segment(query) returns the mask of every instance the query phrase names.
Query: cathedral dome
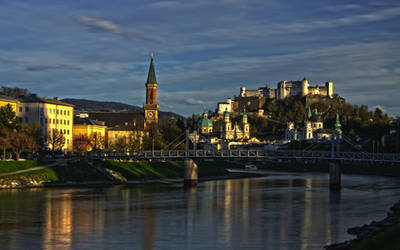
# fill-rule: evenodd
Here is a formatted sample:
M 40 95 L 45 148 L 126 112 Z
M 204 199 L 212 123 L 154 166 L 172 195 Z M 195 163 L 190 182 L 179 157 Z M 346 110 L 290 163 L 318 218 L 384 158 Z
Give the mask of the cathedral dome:
M 198 126 L 199 128 L 206 127 L 212 127 L 213 125 L 212 121 L 211 120 L 207 118 L 207 114 L 204 112 L 202 117 L 199 121 Z

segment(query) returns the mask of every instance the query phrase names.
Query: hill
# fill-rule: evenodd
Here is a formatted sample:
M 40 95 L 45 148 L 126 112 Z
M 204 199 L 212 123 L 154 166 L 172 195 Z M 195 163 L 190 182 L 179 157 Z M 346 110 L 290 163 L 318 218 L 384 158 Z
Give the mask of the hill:
M 117 102 L 95 101 L 93 100 L 66 98 L 61 100 L 62 101 L 74 105 L 74 109 L 77 111 L 98 112 L 144 112 L 143 108 L 136 106 L 126 104 Z M 181 118 L 182 116 L 173 112 L 169 112 L 159 111 L 160 118 L 165 116 L 177 118 Z

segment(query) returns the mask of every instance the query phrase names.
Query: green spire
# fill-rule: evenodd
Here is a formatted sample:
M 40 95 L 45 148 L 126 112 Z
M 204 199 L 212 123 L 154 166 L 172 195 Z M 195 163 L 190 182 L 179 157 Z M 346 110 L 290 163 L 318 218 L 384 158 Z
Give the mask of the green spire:
M 246 118 L 247 119 L 248 118 L 247 113 L 245 108 L 244 107 L 243 115 L 243 119 Z
M 341 126 L 338 112 L 336 115 L 335 129 L 337 132 L 341 131 Z
M 224 117 L 227 118 L 229 118 L 229 112 L 226 110 L 224 113 Z
M 312 113 L 310 107 L 309 105 L 307 115 L 308 120 L 311 119 L 312 115 Z
M 314 114 L 317 115 L 318 115 L 318 111 L 316 107 L 314 110 Z
M 146 83 L 157 83 L 156 78 L 156 76 L 154 68 L 153 57 L 153 53 L 151 56 L 151 61 L 150 65 L 149 70 L 147 81 Z

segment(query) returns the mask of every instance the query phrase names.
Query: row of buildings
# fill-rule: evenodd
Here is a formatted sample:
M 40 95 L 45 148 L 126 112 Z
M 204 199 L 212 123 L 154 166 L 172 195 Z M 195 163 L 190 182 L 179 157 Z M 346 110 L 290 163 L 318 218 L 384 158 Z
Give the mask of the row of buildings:
M 103 140 L 105 145 L 109 145 L 121 138 L 128 139 L 140 139 L 149 134 L 149 129 L 151 124 L 158 121 L 158 114 L 159 106 L 157 103 L 157 82 L 154 68 L 153 55 L 151 59 L 148 76 L 146 83 L 146 103 L 143 105 L 144 113 L 126 113 L 104 112 L 97 112 L 74 114 L 74 105 L 61 101 L 56 97 L 52 98 L 40 97 L 35 94 L 33 94 L 15 99 L 0 94 L 0 107 L 10 105 L 22 123 L 26 123 L 32 126 L 36 123 L 40 124 L 43 137 L 48 138 L 55 130 L 63 134 L 65 138 L 65 144 L 62 149 L 65 151 L 72 151 L 74 139 L 83 135 L 91 138 Z M 52 147 L 47 144 L 43 146 Z

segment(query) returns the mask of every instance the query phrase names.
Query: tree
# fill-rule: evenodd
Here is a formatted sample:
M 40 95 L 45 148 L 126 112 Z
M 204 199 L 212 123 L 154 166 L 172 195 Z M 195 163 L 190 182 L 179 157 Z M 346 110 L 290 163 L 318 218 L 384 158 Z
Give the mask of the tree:
M 11 132 L 9 129 L 5 128 L 0 128 L 0 148 L 1 148 L 3 152 L 2 157 L 2 159 L 5 159 L 6 157 L 6 152 L 11 146 L 10 138 L 11 134 Z
M 51 150 L 53 151 L 53 154 L 57 151 L 62 149 L 64 147 L 65 143 L 65 138 L 63 134 L 56 129 L 53 129 L 49 135 L 47 139 L 48 144 L 51 146 Z
M 27 152 L 32 153 L 36 150 L 37 150 L 38 146 L 34 138 L 31 136 L 23 132 L 19 131 L 12 131 L 10 135 L 10 145 L 12 150 L 15 155 L 16 160 L 20 159 L 20 154 L 25 151 L 29 151 Z
M 92 138 L 86 135 L 82 134 L 80 135 L 74 136 L 73 141 L 73 145 L 74 151 L 81 152 L 86 152 L 91 150 L 93 146 L 94 143 Z
M 19 120 L 17 116 L 16 118 L 16 114 L 13 110 L 10 104 L 8 104 L 0 108 L 0 128 L 7 128 L 13 130 L 19 128 Z

